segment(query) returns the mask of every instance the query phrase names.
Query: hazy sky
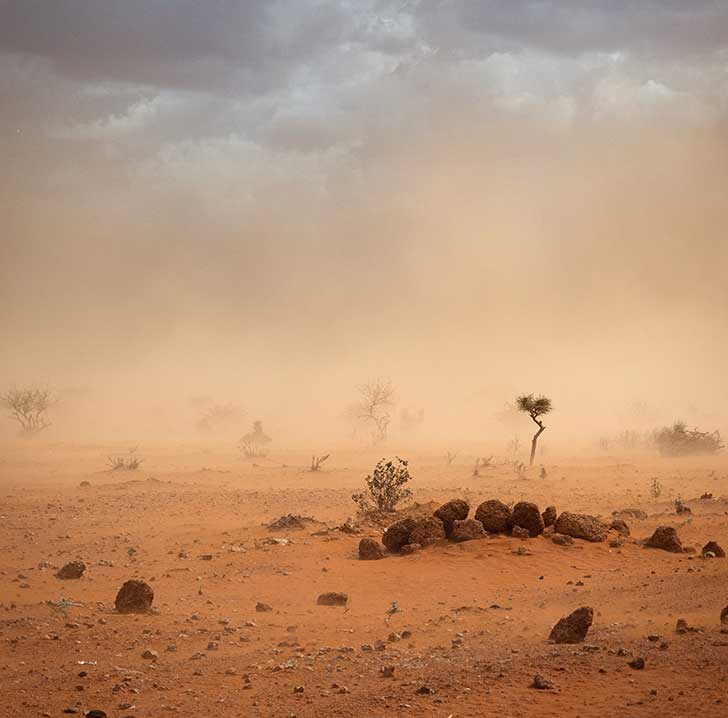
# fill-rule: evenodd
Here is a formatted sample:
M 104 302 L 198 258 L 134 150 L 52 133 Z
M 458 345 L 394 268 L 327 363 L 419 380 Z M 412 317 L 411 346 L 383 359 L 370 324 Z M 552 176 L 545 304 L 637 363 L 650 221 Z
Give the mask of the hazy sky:
M 728 307 L 728 3 L 721 0 L 540 0 L 240 0 L 0 0 L 0 207 L 3 219 L 0 246 L 0 377 L 7 383 L 41 380 L 76 387 L 114 386 L 125 396 L 176 390 L 180 396 L 231 393 L 254 411 L 275 417 L 301 403 L 332 416 L 351 385 L 371 375 L 392 376 L 404 404 L 430 406 L 443 417 L 488 415 L 516 390 L 547 391 L 575 425 L 584 399 L 614 415 L 634 397 L 659 403 L 665 417 L 695 403 L 704 414 L 725 416 Z M 679 410 L 663 397 L 676 391 Z

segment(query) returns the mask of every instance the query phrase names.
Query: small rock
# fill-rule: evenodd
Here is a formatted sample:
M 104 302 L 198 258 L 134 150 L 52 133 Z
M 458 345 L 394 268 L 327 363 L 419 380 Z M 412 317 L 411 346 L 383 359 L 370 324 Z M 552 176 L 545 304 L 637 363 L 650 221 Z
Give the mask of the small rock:
M 591 542 L 601 542 L 606 540 L 607 526 L 594 516 L 583 514 L 577 514 L 569 512 L 562 512 L 559 516 L 554 527 L 555 532 Z
M 531 537 L 531 535 L 528 530 L 517 525 L 512 528 L 511 533 L 513 537 L 521 539 L 527 539 Z
M 708 553 L 712 553 L 713 557 L 720 558 L 726 558 L 726 553 L 718 543 L 714 541 L 709 541 L 702 549 L 701 553 L 704 558 Z
M 79 560 L 75 560 L 66 564 L 55 574 L 58 579 L 66 580 L 80 579 L 86 570 L 86 566 L 84 562 Z
M 379 543 L 375 540 L 371 538 L 362 538 L 359 544 L 358 552 L 360 560 L 376 560 L 384 558 L 382 549 Z
M 545 527 L 549 527 L 555 524 L 557 517 L 557 512 L 555 506 L 547 506 L 542 515 L 542 517 Z
M 549 637 L 549 641 L 558 644 L 573 644 L 582 642 L 585 638 L 592 624 L 594 612 L 591 607 L 582 607 L 577 609 L 566 617 L 561 618 L 553 628 Z
M 115 607 L 117 612 L 125 614 L 132 613 L 144 613 L 150 610 L 154 599 L 154 593 L 151 587 L 145 581 L 132 579 L 124 583 L 117 594 L 115 601 Z
M 615 519 L 609 524 L 609 529 L 615 531 L 623 536 L 630 536 L 630 529 L 628 525 L 624 520 L 620 519 Z
M 382 537 L 382 542 L 389 552 L 395 553 L 399 552 L 404 545 L 410 543 L 410 535 L 415 526 L 415 520 L 411 518 L 406 518 L 391 524 Z
M 636 658 L 628 662 L 628 666 L 635 670 L 643 670 L 645 667 L 645 659 L 641 657 L 636 657 Z
M 481 503 L 476 510 L 475 517 L 483 526 L 484 530 L 488 533 L 507 533 L 511 526 L 511 510 L 506 504 L 499 500 L 495 499 L 491 499 Z
M 273 611 L 273 607 L 270 605 L 266 603 L 262 602 L 257 602 L 255 608 L 256 612 L 269 612 Z
M 150 649 L 146 649 L 142 654 L 142 658 L 149 660 L 153 660 L 155 661 L 158 659 L 159 655 L 157 651 Z
M 422 546 L 426 546 L 432 544 L 441 539 L 446 537 L 443 522 L 435 516 L 431 516 L 416 520 L 415 525 L 410 533 L 409 539 L 409 543 L 417 543 Z
M 434 512 L 434 516 L 442 522 L 446 536 L 450 537 L 456 521 L 462 521 L 467 518 L 470 510 L 469 504 L 464 499 L 454 499 L 442 505 Z
M 334 606 L 347 606 L 349 598 L 346 593 L 336 592 L 328 592 L 319 595 L 317 601 L 317 605 Z
M 549 690 L 554 688 L 553 683 L 540 674 L 535 674 L 532 685 L 535 688 L 539 690 Z
M 456 520 L 449 535 L 450 539 L 455 542 L 462 542 L 485 538 L 487 534 L 485 532 L 482 523 L 476 519 L 466 519 L 460 520 Z
M 515 504 L 512 510 L 510 521 L 512 526 L 518 526 L 527 531 L 532 539 L 538 536 L 544 532 L 545 523 L 538 507 L 535 503 L 522 501 Z
M 410 555 L 415 553 L 422 549 L 421 545 L 417 543 L 409 543 L 401 547 L 400 552 L 403 555 Z
M 652 536 L 646 541 L 644 545 L 649 548 L 659 549 L 671 552 L 680 553 L 683 551 L 682 543 L 674 527 L 666 526 L 661 526 L 656 528 Z
M 561 534 L 554 534 L 552 537 L 552 542 L 557 545 L 564 546 L 572 546 L 574 543 L 573 537 Z

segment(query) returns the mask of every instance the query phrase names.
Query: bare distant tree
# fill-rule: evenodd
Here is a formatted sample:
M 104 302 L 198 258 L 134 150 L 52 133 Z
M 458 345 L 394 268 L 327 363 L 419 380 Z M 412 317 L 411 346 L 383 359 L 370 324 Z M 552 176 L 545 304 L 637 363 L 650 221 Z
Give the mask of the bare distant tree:
M 527 413 L 539 428 L 532 438 L 529 466 L 533 465 L 535 456 L 538 438 L 546 428 L 539 417 L 551 412 L 553 407 L 550 399 L 542 395 L 536 397 L 532 394 L 521 395 L 516 398 L 516 406 L 519 411 Z
M 371 432 L 372 443 L 377 444 L 386 440 L 388 427 L 391 420 L 391 410 L 394 406 L 395 390 L 390 380 L 378 379 L 357 387 L 361 398 L 354 408 L 355 415 L 358 421 L 363 423 L 369 427 Z
M 10 410 L 10 417 L 20 424 L 22 433 L 26 435 L 34 435 L 49 427 L 51 422 L 47 415 L 48 409 L 59 401 L 53 391 L 47 388 L 31 387 L 26 387 L 9 390 L 0 397 L 0 404 Z

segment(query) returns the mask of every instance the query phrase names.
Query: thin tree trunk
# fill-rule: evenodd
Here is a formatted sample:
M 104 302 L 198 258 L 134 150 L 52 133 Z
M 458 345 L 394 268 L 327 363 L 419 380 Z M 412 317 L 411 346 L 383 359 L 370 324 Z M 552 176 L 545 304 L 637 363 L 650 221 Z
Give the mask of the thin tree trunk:
M 529 466 L 532 466 L 534 462 L 537 445 L 538 437 L 542 434 L 546 427 L 542 423 L 535 419 L 533 420 L 539 425 L 539 430 L 535 434 L 532 439 L 530 458 Z

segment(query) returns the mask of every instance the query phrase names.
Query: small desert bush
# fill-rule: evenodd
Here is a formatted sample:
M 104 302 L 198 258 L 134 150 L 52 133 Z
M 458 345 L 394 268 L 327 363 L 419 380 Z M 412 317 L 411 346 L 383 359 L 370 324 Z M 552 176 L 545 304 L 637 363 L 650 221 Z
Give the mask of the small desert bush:
M 382 459 L 377 464 L 372 474 L 367 476 L 365 480 L 367 487 L 365 491 L 353 494 L 352 498 L 362 511 L 376 510 L 390 512 L 401 502 L 409 498 L 413 494 L 405 485 L 412 479 L 408 469 L 408 461 L 395 456 L 395 461 Z
M 136 455 L 137 448 L 129 450 L 127 455 L 115 455 L 107 457 L 107 463 L 111 470 L 125 470 L 132 471 L 138 469 L 143 460 Z
M 255 421 L 251 432 L 242 437 L 239 446 L 240 450 L 245 458 L 258 458 L 266 456 L 266 446 L 271 442 L 271 438 L 263 431 L 262 421 Z
M 655 433 L 654 442 L 661 455 L 666 456 L 681 456 L 714 454 L 720 451 L 724 446 L 719 431 L 707 432 L 700 431 L 696 428 L 689 430 L 684 422 L 676 422 L 670 427 L 664 427 Z

